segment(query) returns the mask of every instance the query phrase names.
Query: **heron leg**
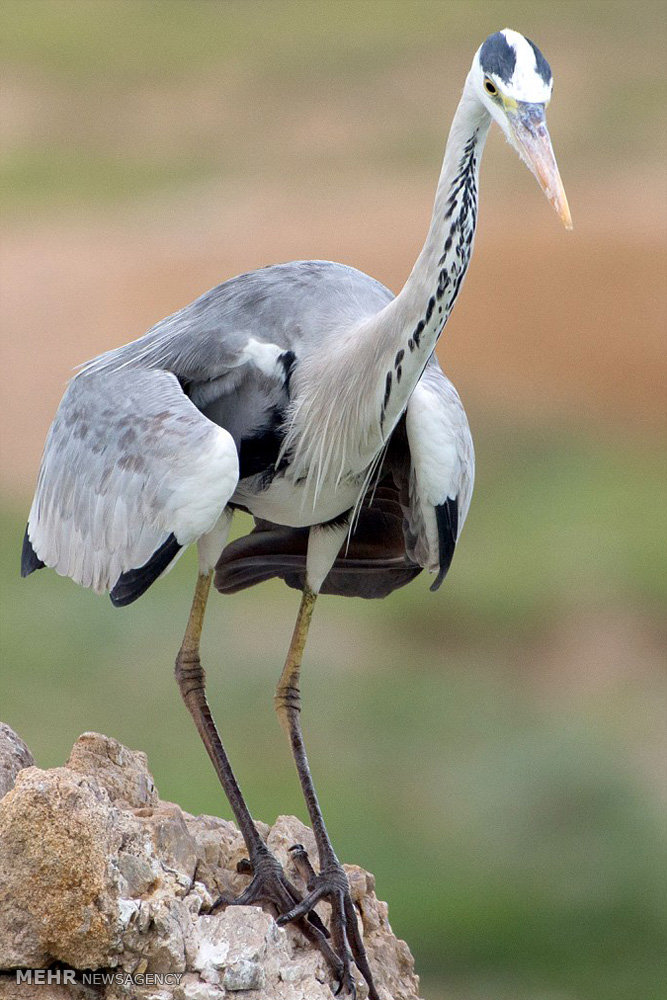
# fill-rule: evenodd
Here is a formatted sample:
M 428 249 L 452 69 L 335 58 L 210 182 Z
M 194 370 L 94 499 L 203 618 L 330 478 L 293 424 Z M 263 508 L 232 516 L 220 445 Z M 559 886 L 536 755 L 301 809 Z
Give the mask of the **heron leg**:
M 306 585 L 304 590 L 285 665 L 278 683 L 275 698 L 276 712 L 289 740 L 317 846 L 320 868 L 319 874 L 314 871 L 302 846 L 296 844 L 292 849 L 294 860 L 306 881 L 308 892 L 304 899 L 278 918 L 280 925 L 296 919 L 300 919 L 323 898 L 331 903 L 331 932 L 332 944 L 343 965 L 341 988 L 355 997 L 356 992 L 350 966 L 350 952 L 368 987 L 370 1000 L 379 1000 L 357 922 L 357 914 L 351 898 L 348 878 L 334 851 L 326 828 L 311 774 L 302 734 L 300 718 L 301 704 L 299 680 L 302 656 L 317 594 Z
M 287 878 L 280 864 L 261 838 L 246 804 L 223 745 L 207 701 L 205 689 L 205 673 L 201 663 L 199 649 L 204 617 L 213 572 L 209 571 L 198 575 L 192 606 L 185 634 L 176 660 L 175 673 L 180 692 L 201 737 L 229 802 L 248 849 L 253 878 L 246 890 L 235 900 L 224 900 L 225 903 L 246 904 L 271 902 L 281 914 L 291 909 L 302 900 L 299 891 Z M 341 974 L 341 963 L 327 941 L 328 933 L 316 913 L 310 913 L 310 907 L 298 924 L 303 934 L 320 949 L 336 975 Z

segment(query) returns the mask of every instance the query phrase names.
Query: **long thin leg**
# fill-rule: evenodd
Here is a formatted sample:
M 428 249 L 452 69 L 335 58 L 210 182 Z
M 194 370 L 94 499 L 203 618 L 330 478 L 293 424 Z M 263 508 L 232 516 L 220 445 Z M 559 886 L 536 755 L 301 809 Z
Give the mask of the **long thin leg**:
M 199 649 L 206 605 L 209 596 L 212 572 L 198 575 L 192 606 L 186 630 L 176 661 L 175 674 L 181 695 L 193 719 L 230 804 L 249 851 L 252 855 L 266 849 L 249 812 L 221 740 L 207 701 L 205 690 L 205 672 L 201 664 Z
M 312 779 L 300 725 L 301 698 L 299 685 L 302 656 L 317 595 L 305 586 L 285 664 L 277 686 L 274 701 L 277 715 L 290 743 L 319 852 L 321 865 L 338 860 L 329 841 L 322 813 Z
M 247 847 L 253 872 L 253 881 L 235 903 L 272 902 L 282 914 L 300 901 L 300 894 L 286 877 L 279 863 L 263 842 L 256 828 L 230 764 L 208 704 L 205 691 L 205 673 L 201 663 L 199 649 L 206 605 L 210 589 L 212 571 L 198 574 L 192 606 L 184 638 L 176 660 L 175 675 L 182 697 L 193 719 L 231 806 Z M 336 973 L 340 972 L 340 962 L 332 951 L 324 935 L 324 929 L 316 914 L 306 914 L 299 926 L 303 933 L 318 946 Z
M 355 989 L 350 970 L 350 947 L 356 964 L 368 985 L 370 1000 L 379 1000 L 361 936 L 358 930 L 355 911 L 350 895 L 348 879 L 336 855 L 328 835 L 312 778 L 302 734 L 300 718 L 301 703 L 299 682 L 302 657 L 317 594 L 305 586 L 285 665 L 276 689 L 275 706 L 279 719 L 289 739 L 317 845 L 321 872 L 317 875 L 308 864 L 303 849 L 294 848 L 300 855 L 300 868 L 310 869 L 308 883 L 309 892 L 303 901 L 278 919 L 281 924 L 300 917 L 323 898 L 329 899 L 332 907 L 331 935 L 334 947 L 343 963 L 342 987 L 354 996 Z

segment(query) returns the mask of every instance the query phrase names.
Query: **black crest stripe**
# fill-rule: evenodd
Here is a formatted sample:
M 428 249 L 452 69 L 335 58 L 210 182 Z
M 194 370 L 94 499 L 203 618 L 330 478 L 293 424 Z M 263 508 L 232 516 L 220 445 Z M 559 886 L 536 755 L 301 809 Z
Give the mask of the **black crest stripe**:
M 508 42 L 502 32 L 496 32 L 485 41 L 480 51 L 479 61 L 483 72 L 495 75 L 508 84 L 513 74 L 516 64 L 516 54 L 514 49 Z
M 536 61 L 536 70 L 546 85 L 549 85 L 552 79 L 552 72 L 549 64 L 539 49 L 530 39 L 526 38 L 526 40 L 533 50 Z

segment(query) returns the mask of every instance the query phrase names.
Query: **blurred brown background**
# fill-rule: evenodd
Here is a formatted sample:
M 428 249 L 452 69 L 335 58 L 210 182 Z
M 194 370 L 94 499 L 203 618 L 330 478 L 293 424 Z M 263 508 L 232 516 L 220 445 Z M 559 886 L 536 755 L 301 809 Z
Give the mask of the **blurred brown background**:
M 478 481 L 468 523 L 447 586 L 433 598 L 422 581 L 377 606 L 329 599 L 319 608 L 307 656 L 304 721 L 322 796 L 342 856 L 375 870 L 395 927 L 416 952 L 426 997 L 585 1000 L 657 997 L 664 988 L 664 807 L 667 796 L 663 606 L 665 594 L 665 237 L 667 229 L 664 92 L 665 10 L 661 3 L 291 2 L 125 2 L 121 0 L 5 0 L 3 8 L 1 320 L 2 324 L 3 650 L 0 708 L 45 766 L 60 763 L 80 730 L 98 728 L 148 752 L 161 792 L 193 810 L 226 811 L 170 676 L 189 602 L 194 563 L 185 561 L 135 608 L 122 613 L 48 573 L 17 581 L 20 541 L 46 431 L 74 365 L 132 338 L 218 281 L 270 262 L 309 257 L 348 261 L 398 290 L 425 236 L 446 134 L 474 51 L 489 33 L 509 24 L 534 39 L 551 62 L 556 83 L 548 121 L 576 227 L 566 234 L 531 177 L 494 129 L 483 162 L 475 259 L 438 353 L 466 403 L 477 445 Z M 271 694 L 296 610 L 294 594 L 271 586 L 211 607 L 207 658 L 232 752 L 257 815 L 302 810 L 282 735 L 271 717 Z M 326 721 L 314 708 L 329 702 Z

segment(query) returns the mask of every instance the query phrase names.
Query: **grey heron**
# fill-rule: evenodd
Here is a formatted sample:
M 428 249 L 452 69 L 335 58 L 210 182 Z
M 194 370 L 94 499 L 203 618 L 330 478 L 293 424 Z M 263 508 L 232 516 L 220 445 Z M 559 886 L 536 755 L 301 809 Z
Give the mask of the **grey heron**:
M 432 589 L 441 586 L 469 508 L 475 462 L 468 423 L 457 392 L 440 368 L 433 351 L 460 290 L 471 255 L 476 224 L 479 165 L 489 127 L 494 120 L 531 170 L 567 228 L 572 225 L 544 117 L 553 86 L 550 67 L 536 45 L 517 32 L 506 29 L 489 36 L 475 54 L 451 128 L 426 241 L 404 286 L 395 298 L 382 284 L 351 267 L 326 261 L 299 261 L 266 267 L 228 280 L 154 326 L 144 336 L 87 362 L 69 383 L 48 434 L 23 546 L 22 575 L 46 565 L 124 606 L 139 598 L 193 542 L 198 545 L 198 573 L 190 616 L 176 662 L 176 678 L 248 846 L 250 883 L 234 903 L 273 903 L 283 924 L 293 920 L 324 952 L 344 992 L 354 994 L 353 960 L 376 1000 L 378 995 L 360 934 L 346 876 L 331 844 L 312 780 L 300 725 L 299 671 L 313 608 L 319 592 L 378 598 L 411 581 L 424 568 L 436 574 Z M 241 793 L 207 703 L 199 645 L 211 580 L 221 593 L 231 593 L 276 576 L 302 592 L 296 624 L 274 701 L 289 740 L 318 848 L 319 872 L 299 848 L 294 859 L 307 880 L 303 899 L 260 837 Z M 227 544 L 234 510 L 245 510 L 256 519 L 252 532 Z M 323 898 L 331 904 L 330 933 L 312 908 Z

